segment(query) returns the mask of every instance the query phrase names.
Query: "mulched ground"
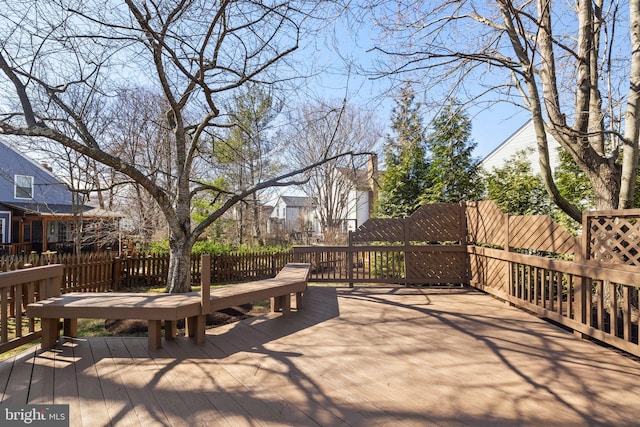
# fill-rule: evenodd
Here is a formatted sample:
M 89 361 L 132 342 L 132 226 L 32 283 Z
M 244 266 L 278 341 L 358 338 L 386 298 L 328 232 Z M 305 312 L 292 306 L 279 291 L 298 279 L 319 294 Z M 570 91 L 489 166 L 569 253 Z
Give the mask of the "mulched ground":
M 206 325 L 209 327 L 215 327 L 231 323 L 258 315 L 264 312 L 263 307 L 255 307 L 250 304 L 225 309 L 206 316 Z M 113 335 L 133 335 L 146 334 L 148 329 L 146 320 L 134 320 L 130 319 L 124 320 L 108 320 L 105 321 L 105 329 Z M 177 325 L 178 329 L 184 328 L 184 321 L 178 321 Z

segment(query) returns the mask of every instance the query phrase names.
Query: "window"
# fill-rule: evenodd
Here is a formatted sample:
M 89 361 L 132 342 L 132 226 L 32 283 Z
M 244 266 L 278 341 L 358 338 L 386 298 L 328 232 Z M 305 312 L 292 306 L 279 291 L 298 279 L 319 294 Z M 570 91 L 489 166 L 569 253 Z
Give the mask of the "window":
M 66 223 L 61 221 L 62 222 L 58 222 L 58 234 L 57 238 L 58 238 L 57 242 L 65 242 L 69 240 L 67 237 L 67 225 Z
M 5 239 L 4 231 L 5 225 L 5 220 L 4 218 L 0 218 L 0 243 L 6 243 L 4 239 Z
M 33 199 L 33 176 L 15 175 L 15 193 L 14 197 L 17 199 Z

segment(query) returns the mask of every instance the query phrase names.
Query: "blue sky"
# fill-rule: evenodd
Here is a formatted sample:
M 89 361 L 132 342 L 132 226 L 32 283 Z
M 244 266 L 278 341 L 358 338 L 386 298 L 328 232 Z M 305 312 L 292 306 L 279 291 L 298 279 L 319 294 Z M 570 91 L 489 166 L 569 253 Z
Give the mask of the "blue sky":
M 377 54 L 369 51 L 374 45 L 374 34 L 370 28 L 364 27 L 358 29 L 343 22 L 336 22 L 332 28 L 328 28 L 325 38 L 313 40 L 303 50 L 305 58 L 312 58 L 314 68 L 322 71 L 314 78 L 310 88 L 311 96 L 324 99 L 341 100 L 346 96 L 349 102 L 358 105 L 362 105 L 374 110 L 385 126 L 389 125 L 393 101 L 388 91 L 392 83 L 390 79 L 373 79 L 365 75 L 367 70 L 373 69 Z M 488 154 L 524 124 L 529 118 L 527 113 L 508 104 L 497 104 L 486 110 L 478 108 L 466 110 L 472 120 L 472 137 L 477 144 L 475 155 L 482 158 Z

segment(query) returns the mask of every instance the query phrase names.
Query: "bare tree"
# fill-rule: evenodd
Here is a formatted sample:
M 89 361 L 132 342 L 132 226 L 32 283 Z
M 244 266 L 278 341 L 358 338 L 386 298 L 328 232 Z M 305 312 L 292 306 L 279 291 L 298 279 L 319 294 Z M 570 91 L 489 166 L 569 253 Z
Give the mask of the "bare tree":
M 297 109 L 291 122 L 297 124 L 286 137 L 289 141 L 289 154 L 297 166 L 317 162 L 333 157 L 342 152 L 352 150 L 359 152 L 372 152 L 381 135 L 381 130 L 372 114 L 345 103 L 322 103 L 305 105 Z M 355 207 L 349 205 L 350 192 L 355 192 L 364 180 L 365 186 L 370 177 L 366 177 L 367 157 L 358 158 L 336 158 L 309 172 L 309 180 L 302 188 L 306 195 L 315 199 L 317 204 L 317 210 L 326 240 L 331 242 L 336 241 L 341 231 L 345 228 L 348 215 Z
M 171 132 L 165 125 L 163 113 L 168 107 L 162 94 L 143 88 L 130 88 L 118 91 L 108 113 L 110 124 L 107 135 L 112 144 L 108 149 L 112 155 L 122 158 L 128 163 L 133 164 L 158 186 L 171 193 L 175 192 L 172 170 L 173 148 Z M 138 236 L 145 245 L 156 239 L 160 239 L 168 235 L 167 223 L 160 208 L 150 193 L 139 183 L 120 173 L 114 173 L 110 180 L 112 186 L 122 187 L 121 195 L 117 200 L 118 210 L 127 214 L 127 218 L 131 221 L 130 227 L 132 232 Z
M 549 151 L 545 129 L 554 137 L 584 172 L 592 184 L 598 208 L 631 208 L 637 175 L 640 96 L 640 1 L 595 0 L 570 3 L 547 0 L 525 1 L 500 0 L 488 3 L 471 0 L 434 2 L 392 1 L 383 0 L 369 6 L 383 35 L 377 48 L 384 60 L 379 72 L 426 83 L 429 94 L 447 98 L 457 97 L 477 102 L 485 100 L 511 102 L 529 110 L 536 130 L 540 166 L 547 191 L 558 207 L 580 222 L 581 211 L 559 194 L 549 162 Z
M 136 183 L 152 196 L 167 221 L 170 231 L 170 260 L 167 292 L 181 292 L 190 289 L 189 262 L 193 243 L 204 230 L 232 206 L 264 188 L 289 185 L 302 173 L 329 159 L 288 171 L 278 176 L 235 191 L 227 191 L 196 178 L 197 164 L 218 126 L 225 124 L 219 118 L 221 105 L 247 83 L 272 84 L 295 77 L 287 59 L 298 47 L 307 25 L 314 16 L 319 16 L 322 3 L 299 1 L 267 2 L 258 1 L 156 0 L 91 1 L 69 0 L 46 2 L 33 0 L 16 3 L 0 11 L 0 86 L 7 99 L 0 109 L 0 133 L 49 139 L 109 166 Z M 117 93 L 127 86 L 148 86 L 162 94 L 164 111 L 162 126 L 169 135 L 170 157 L 162 167 L 167 180 L 154 180 L 144 168 L 112 148 L 115 142 L 103 128 L 111 125 L 98 109 L 85 107 L 98 105 L 108 109 Z M 196 226 L 190 219 L 192 203 L 204 191 L 221 205 Z

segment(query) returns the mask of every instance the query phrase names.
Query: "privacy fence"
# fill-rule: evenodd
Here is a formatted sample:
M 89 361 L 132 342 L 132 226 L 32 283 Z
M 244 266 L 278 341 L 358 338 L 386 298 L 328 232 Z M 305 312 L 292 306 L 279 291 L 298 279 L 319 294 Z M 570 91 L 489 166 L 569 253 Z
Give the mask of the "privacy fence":
M 584 213 L 582 235 L 575 238 L 547 216 L 516 216 L 504 214 L 492 201 L 423 206 L 409 217 L 401 219 L 371 219 L 350 235 L 349 245 L 341 247 L 295 247 L 296 259 L 313 263 L 312 281 L 343 281 L 351 283 L 393 283 L 409 285 L 450 284 L 470 285 L 566 326 L 581 334 L 592 337 L 636 355 L 640 355 L 638 336 L 639 322 L 638 307 L 640 276 L 640 209 L 619 211 L 597 211 Z
M 283 254 L 212 258 L 212 279 L 224 283 L 272 276 L 288 261 L 310 262 L 312 266 L 311 282 L 342 282 L 351 284 L 378 283 L 410 285 L 470 285 L 573 329 L 578 333 L 592 337 L 639 356 L 638 329 L 638 286 L 640 282 L 640 210 L 587 212 L 583 218 L 583 231 L 580 237 L 572 236 L 546 216 L 514 216 L 503 214 L 493 202 L 425 205 L 409 217 L 401 219 L 371 219 L 349 235 L 349 245 L 300 247 Z M 101 290 L 140 284 L 163 285 L 166 281 L 167 258 L 147 256 L 134 259 L 83 259 L 63 262 L 66 266 L 60 279 L 63 290 Z M 5 281 L 0 272 L 0 352 L 11 337 L 10 324 L 22 314 L 23 304 L 38 295 L 32 282 Z M 199 280 L 200 261 L 195 259 L 191 267 L 193 281 Z M 56 258 L 47 262 L 62 262 Z

